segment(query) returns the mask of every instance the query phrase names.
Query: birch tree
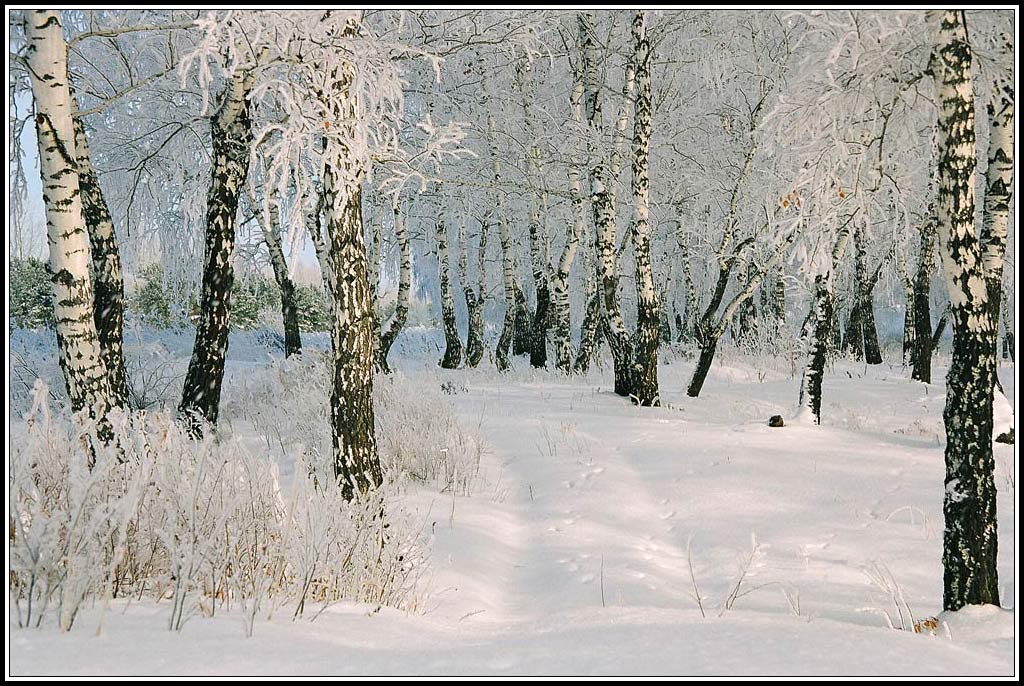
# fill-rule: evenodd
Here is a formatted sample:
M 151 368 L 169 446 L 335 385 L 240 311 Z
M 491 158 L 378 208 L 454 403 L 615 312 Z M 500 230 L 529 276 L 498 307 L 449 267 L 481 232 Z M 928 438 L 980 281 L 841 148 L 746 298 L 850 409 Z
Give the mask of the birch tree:
M 634 196 L 634 218 L 632 224 L 632 241 L 636 257 L 637 327 L 633 341 L 634 363 L 632 395 L 641 406 L 660 406 L 658 380 L 658 357 L 660 314 L 660 302 L 655 286 L 650 253 L 650 183 L 649 160 L 652 123 L 651 43 L 647 35 L 644 10 L 635 10 L 632 24 L 636 84 L 632 164 Z
M 944 275 L 951 302 L 954 337 L 952 358 L 946 380 L 947 390 L 944 416 L 946 428 L 943 567 L 944 571 L 943 608 L 954 611 L 968 604 L 998 604 L 996 492 L 992 448 L 992 400 L 996 363 L 996 323 L 989 300 L 988 270 L 1001 263 L 1004 248 L 993 231 L 984 243 L 975 232 L 975 108 L 972 78 L 972 52 L 962 11 L 931 12 L 930 23 L 937 25 L 934 81 L 940 106 L 936 129 L 938 133 L 938 234 Z M 1004 139 L 997 125 L 995 138 L 997 149 Z M 998 171 L 991 180 L 995 185 L 1003 181 Z
M 74 411 L 85 410 L 94 418 L 103 419 L 110 406 L 110 388 L 95 317 L 93 281 L 90 272 L 91 250 L 79 180 L 73 116 L 75 109 L 68 80 L 67 46 L 59 13 L 53 10 L 25 10 L 24 17 L 27 63 L 35 108 L 35 120 L 49 249 L 49 269 L 53 286 L 59 361 L 71 406 Z
M 83 117 L 74 117 L 76 161 L 84 218 L 89 233 L 94 291 L 94 318 L 110 389 L 110 401 L 113 406 L 126 407 L 128 399 L 128 388 L 123 351 L 124 285 L 119 248 L 111 214 L 92 163 Z
M 248 176 L 252 135 L 249 98 L 253 83 L 253 72 L 247 69 L 239 69 L 230 77 L 223 94 L 223 101 L 211 121 L 211 134 L 213 149 L 213 164 L 207 202 L 206 235 L 199 315 L 194 346 L 185 380 L 179 411 L 191 424 L 194 433 L 202 433 L 201 423 L 193 420 L 200 419 L 216 426 L 229 337 L 230 300 L 234 278 L 232 259 L 239 197 Z

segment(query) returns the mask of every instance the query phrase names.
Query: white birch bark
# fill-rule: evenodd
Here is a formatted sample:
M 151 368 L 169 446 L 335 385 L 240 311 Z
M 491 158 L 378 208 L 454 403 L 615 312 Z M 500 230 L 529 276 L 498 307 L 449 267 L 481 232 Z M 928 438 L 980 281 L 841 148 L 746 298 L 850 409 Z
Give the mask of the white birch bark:
M 71 407 L 75 411 L 86 409 L 95 418 L 104 418 L 110 405 L 110 391 L 94 316 L 94 294 L 90 268 L 91 254 L 77 172 L 74 124 L 72 118 L 74 107 L 68 82 L 67 49 L 59 13 L 53 10 L 25 10 L 25 30 L 30 81 L 35 105 L 35 119 L 49 250 L 49 268 L 53 285 L 59 363 L 62 370 Z

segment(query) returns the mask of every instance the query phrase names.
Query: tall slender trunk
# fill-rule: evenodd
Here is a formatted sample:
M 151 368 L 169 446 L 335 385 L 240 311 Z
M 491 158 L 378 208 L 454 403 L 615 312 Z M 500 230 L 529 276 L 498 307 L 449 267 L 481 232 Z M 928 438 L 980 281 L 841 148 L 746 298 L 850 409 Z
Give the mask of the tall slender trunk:
M 652 124 L 651 45 L 646 31 L 644 10 L 635 10 L 632 25 L 636 86 L 632 162 L 634 205 L 634 220 L 632 224 L 632 239 L 635 255 L 637 306 L 637 328 L 633 341 L 634 363 L 632 395 L 640 406 L 660 406 L 658 376 L 658 355 L 660 316 L 660 304 L 654 281 L 650 251 L 649 155 Z
M 74 118 L 76 159 L 84 220 L 89 234 L 93 272 L 94 319 L 110 388 L 110 401 L 113 406 L 126 407 L 128 398 L 128 387 L 123 354 L 124 286 L 119 249 L 110 211 L 93 168 L 84 123 L 81 118 Z
M 237 71 L 225 89 L 223 104 L 211 121 L 213 149 L 210 187 L 207 198 L 206 235 L 199 318 L 193 351 L 186 376 L 179 410 L 194 433 L 201 433 L 201 425 L 193 420 L 200 417 L 215 426 L 217 422 L 225 360 L 228 347 L 230 303 L 234 278 L 232 260 L 238 200 L 248 173 L 252 133 L 248 100 L 253 78 L 247 72 Z
M 496 366 L 499 371 L 507 371 L 511 369 L 510 351 L 516 326 L 516 303 L 515 260 L 512 242 L 505 215 L 502 195 L 499 188 L 495 193 L 494 212 L 497 219 L 502 259 L 502 277 L 505 305 L 502 329 L 497 342 L 495 353 Z M 487 111 L 487 131 L 491 165 L 492 180 L 496 188 L 500 185 L 502 177 L 500 163 L 497 149 L 496 130 L 493 112 Z M 483 91 L 487 93 L 485 84 Z
M 111 393 L 95 318 L 93 282 L 90 272 L 90 244 L 77 172 L 74 124 L 72 120 L 74 108 L 68 81 L 67 49 L 58 12 L 51 10 L 26 10 L 24 14 L 29 72 L 35 107 L 35 120 L 49 249 L 49 269 L 53 286 L 58 358 L 72 410 L 88 410 L 92 417 L 102 420 L 109 410 Z
M 585 226 L 584 201 L 580 169 L 573 160 L 568 169 L 568 181 L 572 207 L 572 219 L 558 263 L 551 280 L 552 306 L 556 368 L 560 371 L 567 374 L 573 370 L 572 359 L 572 343 L 570 297 L 570 277 L 572 267 L 579 249 Z M 583 78 L 578 59 L 573 66 L 573 87 L 570 93 L 570 103 L 573 119 L 577 126 L 582 126 Z
M 853 232 L 850 226 L 856 216 L 856 212 L 849 216 L 839 231 L 832 251 L 830 271 L 815 276 L 811 313 L 809 317 L 811 330 L 808 342 L 808 361 L 801 381 L 799 402 L 802 412 L 809 412 L 815 423 L 821 424 L 822 383 L 825 365 L 836 326 L 836 307 L 832 284 L 832 275 L 838 271 Z
M 483 310 L 486 287 L 485 258 L 487 237 L 487 220 L 480 222 L 481 228 L 478 251 L 478 270 L 479 291 L 475 290 L 468 277 L 468 240 L 465 220 L 460 225 L 459 238 L 460 244 L 459 270 L 462 275 L 464 295 L 467 309 L 467 336 L 465 349 L 466 365 L 472 368 L 476 368 L 484 355 L 483 326 Z
M 461 363 L 463 352 L 461 339 L 458 331 L 449 268 L 449 256 L 447 230 L 447 225 L 440 212 L 439 207 L 436 225 L 437 250 L 439 267 L 439 281 L 441 297 L 442 320 L 446 346 L 444 354 L 439 364 L 443 369 L 456 369 Z
M 366 250 L 368 265 L 368 281 L 370 293 L 372 322 L 373 360 L 380 360 L 380 347 L 382 335 L 382 327 L 379 296 L 380 282 L 380 263 L 382 251 L 382 219 L 378 214 L 379 210 L 378 203 L 374 202 L 378 195 L 372 184 L 367 184 L 370 190 L 364 197 L 363 210 L 364 214 L 369 209 L 372 236 Z
M 260 215 L 259 222 L 264 241 L 267 247 L 274 276 L 280 292 L 282 313 L 282 322 L 285 340 L 285 358 L 301 354 L 302 349 L 294 282 L 291 279 L 283 250 L 280 219 L 280 205 L 275 198 L 267 198 L 267 216 Z M 255 199 L 250 194 L 250 203 L 256 208 Z
M 1003 271 L 1013 186 L 1014 158 L 1014 84 L 1007 74 L 998 73 L 993 81 L 991 99 L 987 106 L 989 123 L 988 161 L 981 235 L 983 267 L 985 271 L 990 315 L 994 329 L 998 330 L 1003 291 Z M 1009 55 L 1013 54 L 1011 38 L 1006 35 L 1002 35 L 1003 50 Z
M 921 229 L 919 261 L 913 284 L 914 345 L 912 352 L 912 379 L 931 384 L 932 330 L 930 303 L 931 277 L 935 269 L 935 244 L 937 236 L 937 227 L 931 207 L 929 207 L 929 216 Z
M 905 260 L 897 253 L 897 268 L 904 293 L 905 306 L 902 345 L 902 358 L 904 366 L 909 366 L 912 361 L 912 353 L 914 346 L 915 329 L 914 318 L 914 280 L 910 275 Z
M 611 162 L 606 162 L 596 149 L 597 141 L 601 140 L 603 129 L 599 93 L 596 37 L 592 17 L 589 12 L 579 12 L 578 16 L 584 66 L 584 113 L 588 128 L 590 149 L 590 179 L 592 211 L 595 229 L 595 249 L 597 256 L 598 287 L 601 295 L 600 302 L 604 316 L 606 336 L 614 359 L 614 390 L 618 395 L 629 396 L 633 390 L 633 354 L 632 343 L 622 317 L 617 293 L 619 280 L 616 244 L 615 197 L 614 184 L 621 167 L 620 140 L 624 138 L 626 122 L 626 105 L 632 98 L 635 79 L 635 68 L 631 59 L 627 66 L 623 88 L 623 100 L 616 124 Z
M 683 314 L 679 317 L 677 337 L 679 342 L 687 343 L 696 340 L 698 327 L 697 320 L 699 307 L 697 290 L 693 275 L 689 247 L 682 233 L 681 208 L 677 202 L 675 209 L 677 230 L 675 239 L 680 250 L 681 271 L 685 290 L 685 297 Z
M 396 298 L 395 311 L 386 331 L 381 334 L 381 339 L 378 349 L 378 358 L 377 363 L 380 369 L 386 373 L 390 371 L 387 360 L 390 350 L 404 326 L 408 316 L 411 285 L 412 261 L 411 246 L 400 202 L 400 198 L 397 194 L 392 201 L 395 233 L 400 253 L 399 280 Z
M 529 348 L 531 367 L 544 368 L 547 363 L 547 352 L 546 343 L 551 300 L 549 280 L 550 264 L 547 248 L 546 222 L 541 224 L 541 193 L 535 191 L 530 194 L 527 226 L 530 246 L 531 268 L 535 288 L 536 306 L 530 326 Z M 536 142 L 539 136 L 534 123 L 530 104 L 533 98 L 532 84 L 528 78 L 533 68 L 525 57 L 516 64 L 516 81 L 520 95 L 527 135 L 532 142 L 526 153 L 525 169 L 527 182 L 531 185 L 539 183 L 542 173 L 539 147 Z
M 944 415 L 946 430 L 943 564 L 944 568 L 943 609 L 956 610 L 968 604 L 999 604 L 995 468 L 992 446 L 996 326 L 989 301 L 986 281 L 997 260 L 1001 264 L 1003 247 L 993 236 L 983 244 L 975 233 L 975 154 L 974 97 L 971 76 L 972 55 L 962 11 L 930 12 L 929 17 L 940 25 L 936 51 L 938 58 L 934 78 L 940 106 L 937 126 L 939 142 L 938 189 L 938 232 L 951 307 L 954 336 Z M 985 255 L 991 247 L 990 262 L 986 265 Z

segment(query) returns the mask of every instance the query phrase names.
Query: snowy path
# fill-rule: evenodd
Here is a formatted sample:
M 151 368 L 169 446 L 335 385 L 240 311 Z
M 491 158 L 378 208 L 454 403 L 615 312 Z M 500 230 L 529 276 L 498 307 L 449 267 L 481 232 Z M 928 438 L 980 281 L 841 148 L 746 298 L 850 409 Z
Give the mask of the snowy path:
M 898 619 L 891 595 L 870 575 L 891 577 L 916 618 L 937 614 L 941 595 L 941 393 L 921 394 L 923 386 L 883 375 L 857 381 L 829 378 L 825 426 L 766 427 L 764 417 L 792 410 L 793 380 L 729 378 L 716 369 L 701 400 L 667 394 L 665 409 L 641 410 L 597 387 L 520 373 L 511 384 L 488 372 L 457 372 L 450 377 L 464 388 L 451 397 L 463 419 L 479 428 L 488 445 L 477 487 L 469 498 L 419 491 L 406 499 L 432 534 L 430 593 L 420 616 L 354 606 L 333 608 L 311 623 L 278 617 L 258 625 L 254 638 L 243 638 L 237 617 L 192 621 L 180 635 L 162 631 L 154 607 L 131 607 L 123 617 L 108 617 L 98 638 L 86 627 L 72 636 L 19 632 L 11 639 L 15 673 L 77 672 L 237 674 L 900 674 L 1006 674 L 1012 672 L 1014 613 L 992 609 L 957 615 L 948 635 L 928 636 L 887 629 L 883 611 Z M 999 447 L 1000 570 L 1006 606 L 1013 599 L 1013 493 L 1005 484 L 1014 459 L 1011 448 Z M 665 387 L 683 388 L 680 365 L 665 369 Z M 691 561 L 706 615 L 697 608 L 689 570 Z M 733 609 L 721 609 L 745 567 Z M 424 383 L 443 381 L 444 373 L 428 370 Z M 753 534 L 760 547 L 746 567 Z

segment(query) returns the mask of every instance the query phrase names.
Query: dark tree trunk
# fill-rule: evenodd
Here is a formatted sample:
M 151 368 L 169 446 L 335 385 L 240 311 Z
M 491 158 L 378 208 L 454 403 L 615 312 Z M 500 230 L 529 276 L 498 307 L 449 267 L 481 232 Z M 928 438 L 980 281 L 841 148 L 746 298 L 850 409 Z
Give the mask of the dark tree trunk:
M 234 278 L 232 258 L 239 193 L 246 182 L 250 157 L 251 129 L 248 98 L 250 86 L 249 77 L 239 71 L 228 85 L 224 103 L 212 120 L 213 165 L 207 203 L 206 237 L 199 319 L 193 351 L 185 380 L 179 411 L 187 420 L 201 418 L 213 425 L 217 422 L 229 335 L 230 302 Z M 202 430 L 198 422 L 190 421 L 190 429 L 197 434 Z
M 483 332 L 483 301 L 478 298 L 473 288 L 465 287 L 465 295 L 468 317 L 468 329 L 465 353 L 467 366 L 473 368 L 477 367 L 484 355 Z
M 546 279 L 539 283 L 536 291 L 537 305 L 530 328 L 530 356 L 531 366 L 535 368 L 545 368 L 547 360 L 547 333 L 550 323 L 550 309 L 551 299 Z
M 871 295 L 871 291 L 868 291 L 866 298 L 862 302 L 861 323 L 864 340 L 864 355 L 866 363 L 872 365 L 877 365 L 883 362 L 878 336 Z
M 444 354 L 439 364 L 443 369 L 457 369 L 461 362 L 463 353 L 461 339 L 458 331 L 449 268 L 449 257 L 447 231 L 445 220 L 439 216 L 436 221 L 437 250 L 439 265 L 439 275 L 441 298 L 442 320 L 446 346 Z
M 110 391 L 111 406 L 122 407 L 127 406 L 128 390 L 123 353 L 124 285 L 117 239 L 109 209 L 92 164 L 85 128 L 81 118 L 74 118 L 76 157 L 83 216 L 89 236 L 93 274 L 93 287 L 94 319 Z
M 931 384 L 932 328 L 930 302 L 931 277 L 935 267 L 934 255 L 937 228 L 932 216 L 922 229 L 918 270 L 915 276 L 913 296 L 914 330 L 914 347 L 912 353 L 912 379 Z
M 478 292 L 471 286 L 468 277 L 468 246 L 464 234 L 461 239 L 461 270 L 463 275 L 464 295 L 466 303 L 468 324 L 465 350 L 467 367 L 476 368 L 484 356 L 484 341 L 483 337 L 484 327 L 483 317 L 484 301 L 486 290 L 486 279 L 485 262 L 487 238 L 487 220 L 481 223 L 481 232 L 478 250 Z
M 718 338 L 711 336 L 706 336 L 701 344 L 701 350 L 698 361 L 687 390 L 688 397 L 698 397 L 701 391 L 713 361 L 717 346 Z
M 515 311 L 514 330 L 512 346 L 513 355 L 517 356 L 531 353 L 532 336 L 531 317 L 526 299 L 520 287 L 516 283 L 515 292 Z
M 939 346 L 946 327 L 948 323 L 949 313 L 947 309 L 940 318 L 932 335 L 931 342 L 931 351 L 939 350 Z

